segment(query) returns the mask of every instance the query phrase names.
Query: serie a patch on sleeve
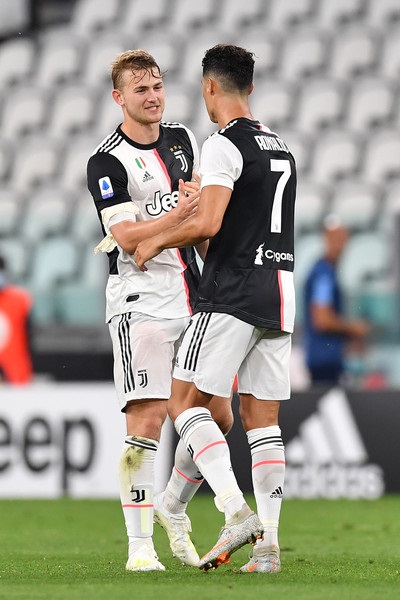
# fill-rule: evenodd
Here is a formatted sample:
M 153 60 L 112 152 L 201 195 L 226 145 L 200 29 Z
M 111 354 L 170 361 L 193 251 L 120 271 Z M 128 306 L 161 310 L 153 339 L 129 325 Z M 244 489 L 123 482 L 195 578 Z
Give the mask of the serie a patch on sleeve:
M 100 189 L 102 198 L 105 199 L 112 197 L 114 193 L 110 179 L 107 175 L 106 177 L 100 178 L 98 182 L 99 184 Z

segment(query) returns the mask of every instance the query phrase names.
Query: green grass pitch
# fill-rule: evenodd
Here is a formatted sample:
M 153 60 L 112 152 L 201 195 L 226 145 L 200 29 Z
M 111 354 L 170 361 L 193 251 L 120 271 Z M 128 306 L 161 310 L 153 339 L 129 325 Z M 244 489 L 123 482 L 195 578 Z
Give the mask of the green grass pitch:
M 182 566 L 170 553 L 165 532 L 156 525 L 154 538 L 159 557 L 166 567 L 166 572 L 146 573 L 127 573 L 124 569 L 126 558 L 126 541 L 121 509 L 118 501 L 88 500 L 0 500 L 0 597 L 9 600 L 33 600 L 38 599 L 61 600 L 118 600 L 127 598 L 145 600 L 243 600 L 256 598 L 310 600 L 341 599 L 345 600 L 400 599 L 400 496 L 389 496 L 375 501 L 288 500 L 283 502 L 280 535 L 282 572 L 270 575 L 234 573 L 246 560 L 251 546 L 243 547 L 233 555 L 230 564 L 206 573 L 196 569 Z M 215 542 L 222 523 L 222 515 L 218 513 L 210 496 L 197 494 L 189 509 L 193 527 L 192 537 L 200 554 L 205 553 Z M 254 500 L 249 496 L 249 503 L 254 507 Z

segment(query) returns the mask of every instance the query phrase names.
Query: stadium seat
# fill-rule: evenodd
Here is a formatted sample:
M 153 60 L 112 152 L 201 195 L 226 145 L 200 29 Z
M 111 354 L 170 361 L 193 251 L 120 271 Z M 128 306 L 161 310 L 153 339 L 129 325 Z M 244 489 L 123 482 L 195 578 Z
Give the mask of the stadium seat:
M 112 86 L 111 82 L 105 86 L 102 93 L 98 93 L 99 98 L 96 104 L 96 117 L 92 127 L 92 134 L 97 138 L 96 146 L 122 122 L 123 118 L 123 114 L 120 106 L 116 104 L 111 95 Z
M 101 240 L 103 236 L 100 223 L 93 200 L 88 190 L 82 188 L 80 193 L 77 196 L 77 201 L 73 211 L 72 220 L 70 228 L 70 234 L 72 239 L 76 240 L 77 243 L 86 244 L 90 243 L 93 252 L 95 247 Z
M 400 215 L 400 181 L 396 181 L 385 186 L 385 212 L 391 220 L 395 215 Z
M 93 135 L 79 134 L 68 137 L 68 145 L 65 149 L 62 165 L 61 164 L 59 183 L 65 188 L 79 195 L 81 189 L 86 187 L 87 181 L 86 168 L 89 158 L 105 136 L 100 137 Z M 111 133 L 111 129 L 106 133 Z
M 8 181 L 10 169 L 13 163 L 14 157 L 14 146 L 10 140 L 5 141 L 5 139 L 0 141 L 0 181 L 2 181 L 4 186 L 4 182 Z
M 90 285 L 83 281 L 78 280 L 72 282 L 59 284 L 54 291 L 54 301 L 53 312 L 57 321 L 69 326 L 82 326 L 86 327 L 90 326 L 103 325 L 105 321 L 105 295 L 104 293 L 105 285 Z
M 30 271 L 31 261 L 31 248 L 27 243 L 23 244 L 18 236 L 14 235 L 10 235 L 9 237 L 0 237 L 0 253 L 6 260 L 10 276 L 12 282 L 24 284 Z
M 94 89 L 75 84 L 73 84 L 61 89 L 55 98 L 52 108 L 48 123 L 48 132 L 55 138 L 63 139 L 76 133 L 81 133 L 85 130 L 89 130 L 95 120 L 95 116 L 97 95 Z
M 381 57 L 379 65 L 379 70 L 382 77 L 390 79 L 397 83 L 400 76 L 400 26 L 398 25 L 385 33 L 382 40 L 382 48 Z
M 38 242 L 35 248 L 29 280 L 31 289 L 39 290 L 42 289 L 48 289 L 60 282 L 73 278 L 77 271 L 79 266 L 79 248 L 75 240 L 68 236 L 61 235 L 51 237 Z
M 346 124 L 349 129 L 366 133 L 369 133 L 372 128 L 388 126 L 393 117 L 395 96 L 395 87 L 392 82 L 379 77 L 370 78 L 370 77 L 359 79 L 351 90 L 346 113 Z
M 319 0 L 316 19 L 317 19 L 318 27 L 325 29 L 336 29 L 337 31 L 344 26 L 353 23 L 360 24 L 366 16 L 368 7 L 368 0 Z
M 350 228 L 354 230 L 365 230 L 370 228 L 376 226 L 376 222 L 383 205 L 378 188 L 367 183 L 362 180 L 349 180 L 351 181 L 339 182 L 334 186 L 331 201 L 331 211 L 339 216 L 343 222 Z
M 341 281 L 347 293 L 351 296 L 360 291 L 362 287 L 370 278 L 377 277 L 381 277 L 386 274 L 389 267 L 388 259 L 389 255 L 389 247 L 385 236 L 381 236 L 375 231 L 370 233 L 361 233 L 351 236 L 341 258 L 339 266 Z
M 0 221 L 0 238 L 13 235 L 16 231 L 20 222 L 22 203 L 18 202 L 15 197 L 15 194 L 8 189 L 5 194 L 1 187 L 0 190 L 0 212 L 1 216 Z
M 152 0 L 150 11 L 148 5 L 140 0 L 128 0 L 122 7 L 119 19 L 118 27 L 122 35 L 130 35 L 134 37 L 141 34 L 143 29 L 147 29 L 156 28 L 161 29 L 161 25 L 165 25 L 168 31 L 167 23 L 170 16 L 170 4 L 169 0 Z
M 183 87 L 181 84 L 165 81 L 166 99 L 165 109 L 163 117 L 164 121 L 180 122 L 188 126 L 191 124 L 193 117 L 193 106 L 201 100 L 198 91 L 193 89 L 189 86 Z
M 197 3 L 195 10 L 188 10 L 187 0 L 175 0 L 175 2 L 171 5 L 169 18 L 170 18 L 175 31 L 181 31 L 183 27 L 185 29 L 199 27 L 205 27 L 214 22 L 218 14 L 221 2 L 215 2 L 215 0 L 203 0 Z
M 45 181 L 50 182 L 57 174 L 62 158 L 63 144 L 45 135 L 40 134 L 36 135 L 34 134 L 25 138 L 23 145 L 20 145 L 15 153 L 15 160 L 13 161 L 10 179 L 10 183 L 16 190 L 27 191 Z
M 304 24 L 310 24 L 313 22 L 315 15 L 315 4 L 313 0 L 297 0 L 294 2 L 285 2 L 281 0 L 271 0 L 266 19 L 267 26 L 272 29 L 283 30 Z
M 328 211 L 328 205 L 329 201 L 327 188 L 310 180 L 299 178 L 298 182 L 297 191 L 295 211 L 295 230 L 297 235 L 309 233 L 318 232 L 323 218 Z
M 294 82 L 288 82 L 278 78 L 271 78 L 265 81 L 259 81 L 256 86 L 250 98 L 250 104 L 254 117 L 258 119 L 273 130 L 278 131 L 285 127 L 290 127 L 295 120 L 295 105 L 297 92 L 297 88 Z
M 30 80 L 36 59 L 36 43 L 34 39 L 29 37 L 18 37 L 4 41 L 0 46 L 0 88 L 4 89 L 8 86 L 17 83 L 25 84 Z
M 297 171 L 298 175 L 302 178 L 308 172 L 310 164 L 310 150 L 313 143 L 313 139 L 309 132 L 303 132 L 296 128 L 289 128 L 281 127 L 276 132 L 284 141 L 295 158 Z
M 131 39 L 131 45 L 127 46 L 123 37 L 118 30 L 107 30 L 96 35 L 90 43 L 88 47 L 88 52 L 81 73 L 81 79 L 82 85 L 98 89 L 102 86 L 106 87 L 107 84 L 111 94 L 112 85 L 111 78 L 111 64 L 118 54 L 129 49 L 137 46 L 136 41 Z
M 100 3 L 99 0 L 76 0 L 73 9 L 70 23 L 71 31 L 81 34 L 88 35 L 115 26 L 120 15 L 121 5 L 121 0 L 108 0 Z M 137 4 L 133 0 L 130 4 Z
M 312 79 L 303 85 L 300 94 L 297 106 L 296 125 L 301 131 L 313 133 L 318 128 L 339 126 L 343 117 L 346 94 L 346 85 L 342 82 L 338 82 L 329 78 L 317 78 Z
M 30 12 L 30 0 L 0 0 L 0 38 L 5 38 L 12 35 L 19 35 L 17 34 L 28 30 L 30 26 L 31 15 Z
M 216 16 L 219 22 L 220 26 L 229 31 L 233 31 L 238 35 L 249 26 L 262 23 L 261 27 L 265 29 L 265 19 L 267 14 L 268 4 L 265 0 L 248 0 L 244 2 L 241 0 L 223 0 L 214 3 L 222 8 Z M 251 50 L 251 46 L 244 46 Z
M 400 180 L 396 180 L 392 182 L 388 182 L 384 187 L 383 198 L 383 208 L 380 213 L 377 226 L 381 231 L 386 233 L 394 248 L 397 255 L 397 242 L 395 241 L 397 237 L 397 231 L 400 231 Z
M 255 85 L 266 77 L 273 76 L 279 73 L 280 63 L 282 51 L 282 38 L 279 33 L 266 30 L 265 24 L 260 25 L 257 23 L 238 31 L 235 43 L 238 45 L 247 49 L 255 53 Z
M 280 75 L 283 79 L 296 81 L 302 78 L 308 77 L 308 78 L 323 74 L 326 65 L 329 37 L 326 32 L 307 26 L 296 30 L 292 35 L 286 37 L 282 51 L 280 69 Z
M 42 129 L 46 123 L 50 97 L 39 88 L 30 86 L 26 86 L 18 87 L 6 100 L 3 107 L 1 123 L 1 131 L 4 138 L 11 140 Z
M 181 68 L 182 56 L 185 40 L 181 33 L 178 32 L 174 34 L 174 42 L 172 45 L 170 35 L 167 31 L 161 32 L 157 30 L 151 30 L 145 33 L 141 33 L 138 38 L 138 48 L 144 48 L 151 53 L 160 67 L 161 71 L 165 73 L 165 81 L 175 80 L 179 76 Z
M 200 103 L 199 100 L 196 104 L 197 111 L 196 111 L 190 127 L 195 135 L 200 148 L 202 144 L 208 136 L 218 130 L 218 125 L 211 122 L 206 109 L 204 103 L 200 97 Z
M 378 130 L 374 135 L 369 138 L 369 142 L 366 146 L 362 167 L 362 176 L 367 182 L 383 185 L 391 179 L 400 178 L 400 137 L 398 131 L 393 129 Z
M 50 186 L 46 185 L 36 189 L 29 194 L 29 199 L 25 206 L 23 215 L 21 218 L 21 225 L 20 229 L 23 239 L 31 243 L 36 243 L 40 240 L 52 235 L 65 233 L 68 229 L 69 220 L 72 213 L 70 207 L 76 198 L 69 198 L 63 194 L 63 191 L 60 186 Z
M 93 249 L 93 244 L 86 244 L 82 246 L 81 257 L 81 265 L 79 277 L 75 281 L 61 283 L 56 290 L 56 307 L 58 318 L 63 322 L 70 325 L 99 325 L 104 323 L 105 319 L 105 290 L 108 272 L 108 260 L 106 255 L 95 255 Z
M 354 177 L 359 169 L 361 154 L 361 139 L 355 134 L 345 129 L 335 129 L 325 133 L 317 138 L 313 149 L 313 153 L 311 165 L 311 172 L 312 176 L 317 182 L 330 185 L 336 184 L 338 178 L 350 177 Z
M 83 62 L 83 58 L 86 54 L 86 46 L 82 38 L 73 31 L 63 28 L 56 28 L 43 32 L 39 38 L 38 45 L 38 61 L 35 70 L 35 84 L 40 87 L 52 90 L 66 84 L 76 81 L 81 71 Z
M 340 31 L 340 35 L 335 36 L 332 46 L 327 70 L 330 77 L 337 79 L 349 80 L 355 76 L 373 73 L 379 61 L 379 35 L 376 30 L 360 26 L 354 26 Z
M 181 81 L 185 84 L 198 84 L 200 94 L 201 88 L 200 84 L 202 75 L 202 61 L 205 51 L 210 48 L 219 43 L 233 43 L 234 39 L 234 33 L 222 30 L 216 26 L 212 26 L 198 30 L 194 30 L 189 39 L 185 39 L 186 42 L 182 49 L 182 55 L 180 63 L 179 81 Z
M 374 26 L 380 26 L 384 28 L 393 24 L 393 22 L 400 22 L 400 5 L 398 0 L 380 0 L 369 2 L 368 14 L 367 14 L 369 22 Z

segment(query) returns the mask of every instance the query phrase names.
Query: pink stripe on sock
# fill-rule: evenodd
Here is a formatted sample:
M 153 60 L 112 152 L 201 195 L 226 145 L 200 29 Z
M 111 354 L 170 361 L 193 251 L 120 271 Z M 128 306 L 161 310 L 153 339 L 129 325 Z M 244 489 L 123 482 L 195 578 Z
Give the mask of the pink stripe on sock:
M 228 443 L 224 440 L 222 441 L 215 442 L 211 444 L 210 444 L 202 449 L 198 453 L 194 458 L 194 462 L 196 462 L 196 461 L 200 455 L 209 449 L 217 445 L 223 444 L 227 444 Z
M 144 504 L 146 505 L 138 504 L 122 504 L 122 508 L 154 508 L 154 504 Z
M 253 465 L 252 468 L 253 469 L 260 466 L 268 464 L 281 464 L 285 465 L 285 461 L 283 460 L 271 460 L 267 461 L 260 461 L 260 462 Z
M 183 473 L 175 466 L 176 467 L 174 467 L 178 474 L 191 483 L 197 484 L 200 485 L 204 480 L 205 479 L 199 480 L 194 480 L 188 477 Z

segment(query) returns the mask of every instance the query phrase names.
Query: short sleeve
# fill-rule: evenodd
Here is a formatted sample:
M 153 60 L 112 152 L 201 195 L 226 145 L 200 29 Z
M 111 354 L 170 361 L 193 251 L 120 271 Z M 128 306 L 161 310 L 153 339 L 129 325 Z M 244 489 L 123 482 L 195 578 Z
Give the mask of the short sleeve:
M 200 161 L 201 188 L 211 185 L 218 185 L 229 188 L 232 190 L 234 186 L 234 182 L 238 179 L 242 171 L 243 165 L 243 159 L 241 153 L 233 143 L 222 135 L 216 133 L 209 137 L 203 144 Z
M 87 167 L 87 180 L 88 188 L 94 200 L 98 210 L 100 212 L 106 208 L 122 203 L 127 202 L 131 200 L 128 190 L 128 178 L 126 170 L 122 163 L 113 155 L 109 153 L 98 152 L 90 157 Z
M 334 283 L 331 277 L 327 273 L 323 273 L 318 276 L 315 280 L 312 288 L 311 295 L 311 302 L 322 305 L 332 305 L 334 301 Z

